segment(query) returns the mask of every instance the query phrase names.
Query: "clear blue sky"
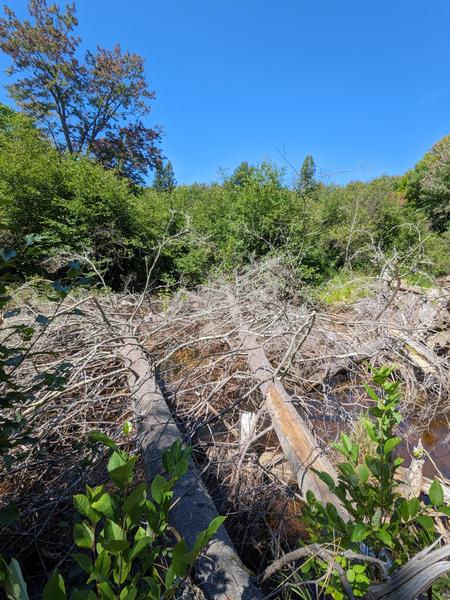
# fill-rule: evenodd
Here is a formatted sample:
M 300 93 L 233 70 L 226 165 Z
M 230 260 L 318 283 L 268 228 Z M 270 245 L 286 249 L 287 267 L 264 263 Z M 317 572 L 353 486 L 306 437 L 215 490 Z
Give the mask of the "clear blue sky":
M 116 42 L 145 56 L 149 81 L 157 95 L 149 123 L 159 123 L 166 129 L 162 148 L 174 165 L 177 180 L 181 183 L 217 181 L 219 167 L 230 171 L 243 160 L 255 163 L 267 158 L 282 164 L 281 153 L 298 166 L 307 153 L 312 153 L 322 174 L 343 173 L 330 176 L 336 183 L 354 179 L 368 179 L 383 173 L 399 174 L 411 167 L 434 142 L 450 132 L 450 0 L 78 0 L 79 32 L 86 46 L 110 46 Z M 26 0 L 4 0 L 20 15 L 25 14 Z M 7 59 L 1 56 L 0 68 L 7 66 Z

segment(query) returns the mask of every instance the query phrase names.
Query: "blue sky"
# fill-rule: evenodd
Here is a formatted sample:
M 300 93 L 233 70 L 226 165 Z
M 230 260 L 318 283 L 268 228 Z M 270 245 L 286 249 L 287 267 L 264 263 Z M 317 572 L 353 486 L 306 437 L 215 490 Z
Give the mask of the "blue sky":
M 443 0 L 157 0 L 78 0 L 79 32 L 86 46 L 119 44 L 145 56 L 148 77 L 157 95 L 148 124 L 160 123 L 166 130 L 162 148 L 173 164 L 179 183 L 206 182 L 219 179 L 219 167 L 229 172 L 244 159 L 253 164 L 268 158 L 283 165 L 282 154 L 297 167 L 307 153 L 313 154 L 323 178 L 341 183 L 353 179 L 368 179 L 384 173 L 399 174 L 411 167 L 434 142 L 450 132 L 450 1 Z M 20 15 L 25 14 L 26 0 L 5 0 Z M 8 60 L 0 55 L 0 69 L 6 67 Z

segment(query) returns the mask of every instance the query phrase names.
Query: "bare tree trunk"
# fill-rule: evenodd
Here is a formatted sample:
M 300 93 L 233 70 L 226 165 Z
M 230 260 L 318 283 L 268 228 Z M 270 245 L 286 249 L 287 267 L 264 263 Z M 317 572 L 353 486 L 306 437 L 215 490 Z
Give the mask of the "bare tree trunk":
M 123 348 L 121 353 L 126 364 L 130 369 L 129 384 L 135 405 L 135 410 L 138 420 L 137 431 L 142 451 L 147 479 L 151 480 L 156 474 L 163 471 L 161 460 L 163 451 L 181 436 L 154 376 L 150 370 L 148 361 L 143 351 L 134 340 L 126 340 L 127 344 Z M 197 562 L 195 568 L 195 579 L 208 600 L 262 600 L 264 596 L 252 581 L 250 574 L 240 559 L 225 528 L 221 528 Z M 201 479 L 201 475 L 191 460 L 188 473 L 177 483 L 174 493 L 174 503 L 169 515 L 169 520 L 171 524 L 187 542 L 188 547 L 192 547 L 199 532 L 207 528 L 212 519 L 217 516 L 217 510 Z

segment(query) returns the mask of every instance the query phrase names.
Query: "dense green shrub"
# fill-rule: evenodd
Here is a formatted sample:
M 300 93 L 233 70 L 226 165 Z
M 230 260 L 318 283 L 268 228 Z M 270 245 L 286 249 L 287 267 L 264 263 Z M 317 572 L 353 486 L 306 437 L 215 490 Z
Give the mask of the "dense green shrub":
M 170 187 L 164 190 L 131 188 L 111 170 L 106 170 L 85 156 L 61 155 L 29 119 L 4 107 L 0 111 L 0 244 L 20 248 L 25 236 L 31 234 L 40 236 L 34 258 L 21 264 L 26 274 L 40 274 L 54 279 L 66 256 L 86 251 L 100 267 L 108 284 L 117 289 L 127 284 L 141 290 L 151 264 L 151 281 L 157 283 L 194 285 L 203 281 L 215 270 L 228 273 L 268 254 L 283 254 L 304 281 L 317 285 L 344 269 L 376 274 L 387 260 L 394 260 L 407 271 L 412 269 L 434 275 L 449 273 L 449 244 L 443 223 L 442 200 L 439 209 L 439 226 L 430 231 L 430 204 L 424 201 L 405 200 L 405 185 L 410 198 L 414 177 L 424 180 L 428 163 L 435 165 L 436 159 L 425 159 L 415 175 L 402 179 L 384 176 L 367 183 L 353 182 L 344 186 L 313 184 L 306 192 L 284 186 L 284 172 L 267 161 L 255 167 L 244 163 L 219 184 Z
M 325 506 L 317 500 L 311 491 L 307 491 L 307 502 L 302 510 L 302 518 L 307 527 L 311 543 L 333 544 L 338 563 L 344 569 L 355 596 L 365 596 L 370 585 L 377 581 L 380 572 L 364 560 L 363 553 L 383 560 L 391 571 L 406 562 L 421 550 L 431 544 L 438 536 L 433 517 L 437 513 L 445 517 L 450 515 L 450 507 L 445 504 L 443 489 L 437 480 L 433 482 L 428 492 L 429 504 L 418 497 L 408 499 L 402 496 L 399 490 L 398 469 L 404 461 L 394 451 L 401 442 L 397 429 L 402 417 L 398 410 L 400 395 L 399 383 L 391 377 L 394 367 L 383 367 L 374 371 L 373 380 L 378 390 L 366 385 L 366 390 L 372 402 L 369 412 L 371 418 L 364 419 L 365 432 L 373 443 L 374 451 L 361 456 L 359 444 L 353 441 L 345 434 L 341 434 L 341 441 L 333 446 L 344 459 L 337 464 L 338 482 L 334 481 L 327 473 L 315 471 L 337 497 L 349 515 L 348 521 L 339 516 L 336 506 L 329 503 Z M 308 579 L 320 577 L 330 566 L 319 557 L 305 563 L 302 568 L 303 575 Z M 342 584 L 335 569 L 330 578 L 325 578 L 323 585 L 324 591 L 336 600 L 344 600 Z M 346 551 L 353 552 L 357 555 L 350 559 Z

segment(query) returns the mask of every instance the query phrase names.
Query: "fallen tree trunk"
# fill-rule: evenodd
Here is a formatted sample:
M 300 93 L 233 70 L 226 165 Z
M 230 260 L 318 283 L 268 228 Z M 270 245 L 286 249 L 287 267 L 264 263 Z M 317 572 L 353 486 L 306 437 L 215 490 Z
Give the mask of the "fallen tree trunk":
M 402 567 L 395 572 L 387 582 L 371 587 L 367 596 L 367 600 L 415 600 L 421 594 L 430 588 L 435 581 L 450 571 L 450 545 L 445 545 L 433 550 L 433 547 L 427 548 L 416 555 Z
M 328 487 L 311 469 L 325 472 L 337 482 L 337 474 L 333 466 L 323 453 L 308 426 L 295 408 L 289 395 L 284 388 L 281 382 L 274 374 L 275 372 L 262 347 L 258 344 L 256 334 L 245 331 L 243 326 L 240 332 L 240 337 L 243 349 L 247 352 L 249 367 L 259 383 L 259 388 L 264 396 L 266 404 L 274 429 L 287 460 L 296 478 L 301 495 L 305 497 L 308 490 L 312 491 L 317 499 L 325 505 L 330 502 L 336 507 L 342 518 L 348 519 L 348 514 L 338 498 L 332 493 Z M 232 301 L 230 309 L 237 322 L 241 322 L 241 316 L 236 302 Z
M 148 361 L 141 347 L 133 340 L 127 340 L 120 353 L 129 369 L 129 386 L 134 401 L 137 420 L 137 433 L 143 456 L 147 479 L 151 481 L 157 473 L 162 473 L 162 453 L 175 441 L 182 437 L 153 374 L 151 372 Z M 252 581 L 250 574 L 241 561 L 225 528 L 221 528 L 197 562 L 195 568 L 195 579 L 208 600 L 262 600 L 264 596 Z M 213 501 L 201 480 L 201 475 L 191 460 L 188 473 L 177 483 L 174 492 L 174 503 L 169 515 L 170 523 L 186 541 L 188 547 L 192 547 L 199 532 L 207 528 L 212 519 L 218 515 Z

